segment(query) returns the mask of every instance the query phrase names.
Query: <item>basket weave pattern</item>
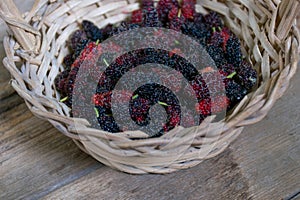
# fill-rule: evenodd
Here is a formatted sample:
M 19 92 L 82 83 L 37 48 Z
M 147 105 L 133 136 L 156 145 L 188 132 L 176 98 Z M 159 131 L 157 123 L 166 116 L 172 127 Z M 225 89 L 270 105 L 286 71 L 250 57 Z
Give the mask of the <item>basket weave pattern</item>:
M 134 0 L 123 1 L 119 0 L 76 0 L 64 1 L 60 0 L 36 1 L 30 12 L 20 15 L 11 0 L 1 0 L 0 5 L 1 16 L 11 29 L 12 36 L 4 38 L 4 45 L 7 57 L 2 61 L 12 76 L 11 85 L 25 101 L 28 107 L 36 116 L 49 121 L 61 132 L 72 139 L 84 151 L 103 163 L 107 165 L 125 172 L 137 174 L 150 173 L 169 173 L 181 169 L 192 167 L 204 160 L 215 156 L 223 151 L 242 131 L 244 126 L 255 123 L 263 119 L 274 104 L 284 93 L 288 86 L 291 78 L 296 71 L 299 52 L 300 35 L 295 22 L 299 1 L 283 0 L 251 0 L 247 1 L 237 0 L 232 1 L 220 0 L 198 0 L 197 11 L 207 13 L 208 9 L 214 10 L 222 15 L 225 22 L 242 40 L 243 51 L 259 73 L 259 83 L 255 91 L 247 95 L 231 113 L 223 120 L 219 122 L 213 122 L 214 116 L 209 117 L 198 127 L 186 128 L 178 127 L 159 138 L 133 140 L 133 138 L 146 137 L 146 134 L 139 131 L 128 132 L 113 134 L 90 128 L 87 120 L 70 118 L 70 108 L 59 101 L 60 97 L 54 86 L 54 79 L 63 69 L 62 62 L 64 57 L 69 51 L 66 44 L 68 37 L 74 30 L 79 29 L 79 25 L 83 19 L 89 20 L 102 27 L 109 23 L 117 23 L 128 17 L 128 13 L 139 8 L 139 3 Z M 211 150 L 205 155 L 200 152 L 207 146 Z

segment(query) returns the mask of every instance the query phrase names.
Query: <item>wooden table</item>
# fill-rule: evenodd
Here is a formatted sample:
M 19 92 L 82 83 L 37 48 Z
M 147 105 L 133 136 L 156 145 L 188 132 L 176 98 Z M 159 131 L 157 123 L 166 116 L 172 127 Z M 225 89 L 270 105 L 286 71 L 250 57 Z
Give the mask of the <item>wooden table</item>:
M 60 133 L 48 123 L 33 116 L 27 108 L 22 100 L 13 90 L 8 83 L 10 77 L 1 64 L 0 69 L 0 194 L 0 200 L 19 199 L 166 199 L 265 199 L 300 199 L 300 122 L 300 69 L 291 82 L 290 88 L 284 97 L 278 101 L 266 118 L 257 124 L 247 127 L 239 138 L 222 154 L 204 162 L 194 168 L 166 175 L 149 175 L 139 176 L 122 173 L 106 167 L 78 149 L 71 140 Z M 1 59 L 4 55 L 2 45 L 0 51 Z M 0 35 L 5 33 L 4 28 L 2 24 Z M 23 9 L 32 2 L 28 1 Z

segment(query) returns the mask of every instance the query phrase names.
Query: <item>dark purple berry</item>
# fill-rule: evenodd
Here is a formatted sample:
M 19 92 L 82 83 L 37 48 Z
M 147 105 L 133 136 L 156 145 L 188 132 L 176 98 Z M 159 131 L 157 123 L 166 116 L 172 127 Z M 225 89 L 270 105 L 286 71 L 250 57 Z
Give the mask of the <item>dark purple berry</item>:
M 205 18 L 203 14 L 199 13 L 194 13 L 194 20 L 193 20 L 195 24 L 201 24 L 205 23 Z
M 207 51 L 207 52 L 214 61 L 217 67 L 223 65 L 227 63 L 227 61 L 226 61 L 223 49 L 220 47 L 219 47 L 212 45 L 208 45 L 206 49 Z
M 224 40 L 222 34 L 219 32 L 215 31 L 215 33 L 214 31 L 211 37 L 208 41 L 209 44 L 214 46 L 221 47 L 222 47 Z
M 87 36 L 85 32 L 82 30 L 78 30 L 76 31 L 72 34 L 70 38 L 70 42 L 69 46 L 70 46 L 72 50 L 76 51 L 78 45 L 81 45 L 82 42 L 87 40 Z
M 173 7 L 175 7 L 179 9 L 179 5 L 178 0 L 160 0 L 157 5 L 157 9 L 159 20 L 163 23 L 161 24 L 166 25 L 169 19 L 168 16 L 169 16 L 169 12 L 171 11 Z
M 142 2 L 143 20 L 143 26 L 148 27 L 160 27 L 161 25 L 161 23 L 158 16 L 158 13 L 155 7 L 154 8 L 154 4 L 153 0 L 143 0 Z
M 220 27 L 221 28 L 223 27 L 223 23 L 221 18 L 219 14 L 215 12 L 210 12 L 209 14 L 205 16 L 205 20 L 206 24 L 210 26 L 211 28 L 215 27 L 216 28 Z
M 65 93 L 65 90 L 64 90 L 66 82 L 70 72 L 69 70 L 66 70 L 64 71 L 58 75 L 55 79 L 55 85 L 57 90 L 62 93 Z
M 72 65 L 75 60 L 72 54 L 70 54 L 66 56 L 65 57 L 63 61 L 64 66 L 65 64 L 65 70 L 69 70 L 70 69 Z
M 205 24 L 199 23 L 201 24 L 196 24 L 190 21 L 185 21 L 187 22 L 183 24 L 181 29 L 183 34 L 185 34 L 198 40 L 198 41 L 202 46 L 206 46 L 207 44 L 207 40 L 211 37 L 211 33 L 208 29 L 208 28 Z
M 93 23 L 89 21 L 85 20 L 82 23 L 83 30 L 84 30 L 87 36 L 90 40 L 95 41 L 99 40 L 102 41 L 103 39 L 103 35 L 100 29 Z
M 109 38 L 110 34 L 113 29 L 113 25 L 111 24 L 106 25 L 104 28 L 101 29 L 101 30 L 103 38 L 103 40 L 107 40 L 105 39 Z
M 182 17 L 177 17 L 172 19 L 172 20 L 168 22 L 168 28 L 176 31 L 180 31 L 182 26 L 183 25 L 185 20 L 184 17 L 180 16 Z
M 242 55 L 240 42 L 238 38 L 236 37 L 233 37 L 229 38 L 226 45 L 226 49 L 225 56 L 227 61 L 232 64 L 237 68 L 239 67 L 242 61 Z
M 112 30 L 110 34 L 110 36 L 117 35 L 121 33 L 126 32 L 126 31 L 136 29 L 140 27 L 140 25 L 136 24 L 131 24 L 125 21 L 122 21 L 120 25 L 112 29 Z
M 241 85 L 243 85 L 247 90 L 251 90 L 254 85 L 256 85 L 257 79 L 257 73 L 255 69 L 253 69 L 250 63 L 246 61 L 243 61 L 240 66 L 237 70 L 237 76 Z
M 240 101 L 246 96 L 247 92 L 247 90 L 243 87 L 234 81 L 232 79 L 231 82 L 230 80 L 226 86 L 226 94 L 229 99 L 230 99 L 231 105 L 235 105 L 236 103 Z

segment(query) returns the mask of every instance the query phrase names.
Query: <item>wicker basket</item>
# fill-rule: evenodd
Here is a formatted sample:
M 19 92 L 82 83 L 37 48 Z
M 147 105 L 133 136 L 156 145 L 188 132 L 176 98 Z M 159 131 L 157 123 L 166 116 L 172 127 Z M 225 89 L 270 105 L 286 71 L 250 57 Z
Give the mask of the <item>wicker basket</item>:
M 107 165 L 125 172 L 136 174 L 151 173 L 169 173 L 181 169 L 192 167 L 204 160 L 215 156 L 223 151 L 242 131 L 244 126 L 255 123 L 263 119 L 274 104 L 276 100 L 282 96 L 297 68 L 300 38 L 299 31 L 296 26 L 296 15 L 300 2 L 295 0 L 211 0 L 198 0 L 197 8 L 199 12 L 206 13 L 208 8 L 222 14 L 226 24 L 242 39 L 243 50 L 259 73 L 259 83 L 257 89 L 242 100 L 237 107 L 220 122 L 213 122 L 214 116 L 209 117 L 198 127 L 186 128 L 178 127 L 158 138 L 148 138 L 136 140 L 135 138 L 145 137 L 146 134 L 139 131 L 113 134 L 91 128 L 87 120 L 70 118 L 70 108 L 59 101 L 60 97 L 54 86 L 54 80 L 58 73 L 63 71 L 62 60 L 69 53 L 65 42 L 73 31 L 79 28 L 79 23 L 84 19 L 91 20 L 101 27 L 109 23 L 116 23 L 125 19 L 130 11 L 138 9 L 139 5 L 136 0 L 42 0 L 36 0 L 31 11 L 21 16 L 12 0 L 1 0 L 0 5 L 1 16 L 11 29 L 12 35 L 4 38 L 4 45 L 6 53 L 3 63 L 12 76 L 11 85 L 25 101 L 28 107 L 36 116 L 49 121 L 61 132 L 72 139 L 84 151 L 103 163 Z

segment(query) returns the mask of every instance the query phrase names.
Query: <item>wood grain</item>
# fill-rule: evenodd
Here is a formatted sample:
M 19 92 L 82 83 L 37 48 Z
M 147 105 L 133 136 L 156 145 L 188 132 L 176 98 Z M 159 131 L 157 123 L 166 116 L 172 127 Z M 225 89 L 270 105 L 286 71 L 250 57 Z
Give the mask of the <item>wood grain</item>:
M 164 199 L 227 199 L 249 199 L 247 180 L 243 178 L 237 163 L 235 163 L 232 155 L 232 151 L 229 149 L 223 153 L 223 154 L 189 170 L 184 170 L 176 173 L 165 175 L 155 175 L 135 176 L 126 174 L 109 169 L 101 168 L 94 172 L 46 196 L 45 199 L 56 199 L 60 198 L 67 199 Z M 64 193 L 68 190 L 71 192 Z M 92 185 L 96 187 L 89 187 Z
M 136 176 L 118 172 L 103 165 L 79 150 L 70 139 L 61 134 L 47 122 L 41 120 L 32 115 L 22 100 L 12 89 L 8 84 L 10 77 L 1 64 L 0 71 L 0 199 L 6 200 L 15 199 L 252 199 L 256 200 L 265 199 L 300 199 L 300 195 L 296 195 L 300 190 L 300 105 L 299 101 L 300 95 L 300 69 L 292 80 L 290 88 L 283 98 L 279 100 L 265 119 L 254 125 L 247 127 L 239 138 L 222 154 L 204 162 L 193 168 L 166 175 L 154 175 Z M 0 57 L 3 57 L 3 49 L 0 45 Z M 0 28 L 1 32 L 6 32 L 4 28 Z

